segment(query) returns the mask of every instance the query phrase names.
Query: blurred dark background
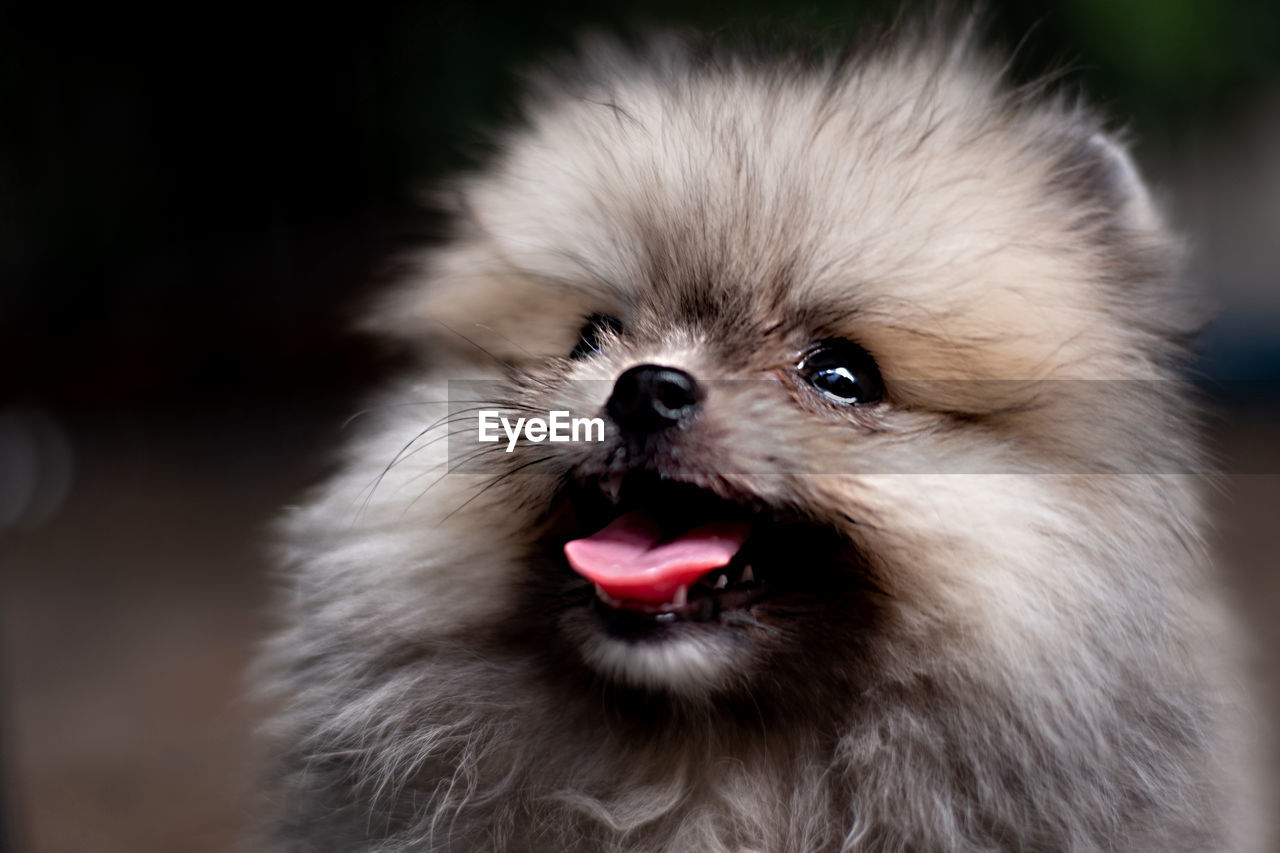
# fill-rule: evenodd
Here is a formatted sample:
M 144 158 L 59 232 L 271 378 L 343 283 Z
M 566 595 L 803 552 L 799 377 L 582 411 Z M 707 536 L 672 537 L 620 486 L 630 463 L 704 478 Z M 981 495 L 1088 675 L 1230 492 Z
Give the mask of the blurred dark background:
M 483 161 L 480 131 L 512 115 L 514 69 L 568 46 L 585 25 L 629 32 L 639 23 L 802 30 L 836 44 L 865 17 L 883 18 L 897 3 L 669 2 L 369 2 L 340 6 L 280 2 L 148 5 L 114 2 L 0 4 L 0 804 L 0 831 L 15 851 L 213 851 L 230 849 L 245 807 L 251 713 L 239 698 L 242 669 L 264 624 L 266 527 L 274 514 L 320 475 L 362 393 L 395 369 L 395 357 L 347 331 L 354 311 L 387 274 L 396 252 L 430 238 L 438 224 L 415 204 L 415 191 L 452 170 Z M 1270 0 L 988 0 L 993 43 L 1018 50 L 1015 76 L 1023 80 L 1066 67 L 1066 86 L 1084 89 L 1132 134 L 1140 162 L 1193 248 L 1192 269 L 1217 311 L 1200 342 L 1199 371 L 1222 413 L 1214 436 L 1228 472 L 1218 509 L 1227 581 L 1238 598 L 1272 716 L 1279 663 L 1280 429 L 1280 158 L 1280 5 Z

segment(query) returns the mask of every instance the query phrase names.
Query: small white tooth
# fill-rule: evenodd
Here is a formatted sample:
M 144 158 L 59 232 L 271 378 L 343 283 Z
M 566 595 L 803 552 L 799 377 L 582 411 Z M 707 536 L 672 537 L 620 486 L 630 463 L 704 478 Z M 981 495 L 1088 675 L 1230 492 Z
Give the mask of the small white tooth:
M 611 474 L 601 478 L 599 483 L 602 493 L 615 505 L 619 502 L 620 491 L 622 483 L 622 475 L 618 474 Z
M 724 574 L 720 574 L 717 578 L 714 584 L 714 589 L 723 589 L 727 587 L 728 583 L 728 577 Z
M 743 569 L 741 577 L 742 582 L 747 583 L 754 582 L 754 574 L 751 566 L 747 565 Z
M 596 584 L 595 589 L 597 595 L 600 600 L 609 605 L 615 607 L 619 604 L 618 600 L 609 595 L 600 585 Z
M 676 606 L 684 606 L 687 602 L 687 597 L 688 589 L 687 585 L 681 585 L 676 591 L 672 603 Z

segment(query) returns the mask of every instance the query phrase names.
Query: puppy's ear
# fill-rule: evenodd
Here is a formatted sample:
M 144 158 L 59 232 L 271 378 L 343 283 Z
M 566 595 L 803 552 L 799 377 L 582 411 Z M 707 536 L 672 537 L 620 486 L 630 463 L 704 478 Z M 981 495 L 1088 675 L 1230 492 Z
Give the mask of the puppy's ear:
M 482 245 L 464 239 L 409 260 L 399 283 L 375 301 L 359 325 L 363 330 L 404 345 L 434 359 L 448 357 L 492 365 L 495 359 L 514 364 L 569 354 L 584 319 L 592 310 L 585 297 L 564 287 L 503 265 Z
M 1110 225 L 1137 232 L 1160 232 L 1165 225 L 1124 141 L 1101 131 L 1096 131 L 1071 145 L 1060 163 L 1060 180 L 1086 208 L 1102 213 Z

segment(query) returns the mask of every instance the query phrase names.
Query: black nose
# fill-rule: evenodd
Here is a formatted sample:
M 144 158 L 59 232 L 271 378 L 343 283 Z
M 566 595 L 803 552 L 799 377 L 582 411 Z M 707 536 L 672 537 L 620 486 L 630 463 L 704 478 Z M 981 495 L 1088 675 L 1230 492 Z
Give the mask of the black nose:
M 638 434 L 651 433 L 671 427 L 694 415 L 702 398 L 702 391 L 694 377 L 685 371 L 676 368 L 645 364 L 630 368 L 619 376 L 606 406 L 609 416 L 624 430 Z

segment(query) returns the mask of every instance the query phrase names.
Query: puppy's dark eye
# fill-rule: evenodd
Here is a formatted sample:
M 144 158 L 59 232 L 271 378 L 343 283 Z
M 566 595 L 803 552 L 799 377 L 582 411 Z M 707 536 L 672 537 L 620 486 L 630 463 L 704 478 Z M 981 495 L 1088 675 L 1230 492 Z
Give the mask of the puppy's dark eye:
M 883 380 L 874 360 L 868 352 L 859 345 L 846 339 L 830 338 L 815 344 L 803 357 L 797 368 L 806 381 L 831 401 L 845 405 L 859 405 L 873 403 L 882 399 L 884 394 Z
M 590 315 L 580 331 L 580 340 L 570 353 L 570 359 L 582 359 L 600 353 L 601 349 L 600 340 L 603 332 L 607 331 L 613 334 L 619 334 L 622 329 L 622 324 L 618 319 L 611 316 L 597 313 Z

